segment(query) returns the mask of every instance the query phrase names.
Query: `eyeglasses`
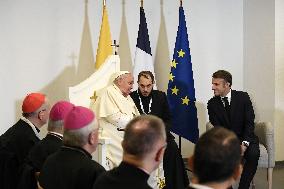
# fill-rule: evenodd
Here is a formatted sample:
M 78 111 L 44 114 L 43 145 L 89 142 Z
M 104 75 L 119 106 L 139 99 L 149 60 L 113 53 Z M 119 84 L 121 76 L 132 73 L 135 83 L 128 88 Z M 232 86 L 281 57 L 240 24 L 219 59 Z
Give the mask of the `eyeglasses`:
M 43 109 L 38 112 L 40 113 L 46 111 L 48 109 Z

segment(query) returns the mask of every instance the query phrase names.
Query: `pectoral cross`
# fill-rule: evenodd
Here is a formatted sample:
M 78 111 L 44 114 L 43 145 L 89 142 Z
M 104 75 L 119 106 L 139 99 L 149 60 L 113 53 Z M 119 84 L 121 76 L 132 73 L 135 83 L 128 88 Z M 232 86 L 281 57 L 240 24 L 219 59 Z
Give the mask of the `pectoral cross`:
M 116 40 L 114 40 L 114 44 L 110 45 L 113 47 L 114 47 L 114 51 L 115 53 L 113 54 L 117 55 L 117 51 L 119 46 L 119 44 L 116 44 Z

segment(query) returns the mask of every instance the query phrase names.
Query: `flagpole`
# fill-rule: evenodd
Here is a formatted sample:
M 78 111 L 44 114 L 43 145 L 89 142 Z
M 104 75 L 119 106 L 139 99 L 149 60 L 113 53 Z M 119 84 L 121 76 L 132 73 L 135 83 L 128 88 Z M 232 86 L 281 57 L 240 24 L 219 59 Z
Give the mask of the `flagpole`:
M 141 7 L 143 7 L 143 0 L 139 1 L 141 2 Z
M 106 6 L 106 0 L 103 0 L 103 6 Z
M 182 7 L 182 0 L 180 0 L 180 7 Z

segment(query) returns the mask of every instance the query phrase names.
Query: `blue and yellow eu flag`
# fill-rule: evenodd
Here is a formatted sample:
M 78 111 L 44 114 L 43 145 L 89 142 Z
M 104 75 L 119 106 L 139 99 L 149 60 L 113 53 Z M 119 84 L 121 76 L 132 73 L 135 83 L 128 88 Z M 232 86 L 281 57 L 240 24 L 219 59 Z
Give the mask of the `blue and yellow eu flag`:
M 191 58 L 188 37 L 184 11 L 182 6 L 180 6 L 179 11 L 179 23 L 175 45 L 173 57 L 171 64 L 171 70 L 169 76 L 169 80 L 167 92 L 167 96 L 171 112 L 172 112 L 172 126 L 171 131 L 182 137 L 187 139 L 196 144 L 199 136 L 198 122 L 197 115 L 197 110 L 195 104 L 196 99 L 195 96 L 195 92 L 193 75 Z

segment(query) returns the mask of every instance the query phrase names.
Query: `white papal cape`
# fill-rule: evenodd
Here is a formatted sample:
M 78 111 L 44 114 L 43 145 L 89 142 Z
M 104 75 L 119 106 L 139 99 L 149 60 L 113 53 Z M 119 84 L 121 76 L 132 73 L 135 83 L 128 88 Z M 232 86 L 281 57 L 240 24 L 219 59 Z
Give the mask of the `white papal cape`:
M 125 97 L 120 90 L 114 83 L 101 91 L 99 95 L 94 104 L 93 109 L 98 117 L 99 122 L 101 129 L 101 136 L 111 138 L 111 144 L 108 145 L 106 153 L 107 159 L 110 163 L 110 168 L 117 167 L 122 160 L 122 153 L 123 151 L 121 145 L 122 139 L 123 141 L 124 131 L 118 131 L 118 129 L 124 129 L 126 123 L 136 116 L 140 115 L 138 110 L 135 104 L 130 96 Z

